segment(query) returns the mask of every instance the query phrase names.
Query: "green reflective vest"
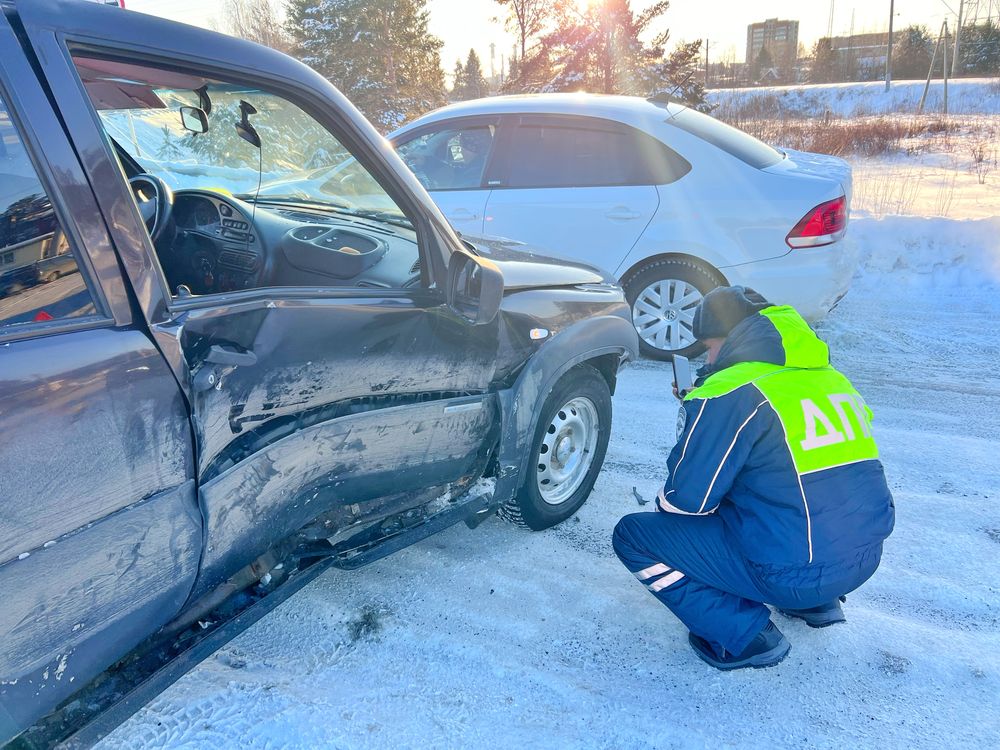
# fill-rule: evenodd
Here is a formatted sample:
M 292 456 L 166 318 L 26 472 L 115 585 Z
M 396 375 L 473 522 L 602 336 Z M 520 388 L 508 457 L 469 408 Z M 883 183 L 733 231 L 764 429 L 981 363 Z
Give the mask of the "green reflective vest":
M 765 398 L 778 416 L 797 471 L 801 475 L 856 462 L 878 458 L 878 449 L 871 430 L 872 412 L 847 378 L 828 364 L 828 349 L 791 307 L 774 306 L 759 312 L 772 321 L 780 334 L 786 353 L 786 366 L 760 362 L 742 362 L 713 374 L 699 387 L 688 393 L 685 400 L 716 398 L 745 385 L 752 384 Z

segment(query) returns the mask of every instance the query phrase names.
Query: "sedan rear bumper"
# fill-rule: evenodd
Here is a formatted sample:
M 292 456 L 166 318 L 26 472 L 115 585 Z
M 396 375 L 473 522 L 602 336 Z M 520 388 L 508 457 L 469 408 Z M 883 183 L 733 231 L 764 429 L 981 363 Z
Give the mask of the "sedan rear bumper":
M 853 242 L 848 239 L 824 247 L 795 249 L 780 257 L 727 267 L 721 269 L 731 284 L 751 287 L 775 304 L 790 304 L 808 321 L 815 322 L 823 318 L 848 290 L 857 267 L 857 252 Z

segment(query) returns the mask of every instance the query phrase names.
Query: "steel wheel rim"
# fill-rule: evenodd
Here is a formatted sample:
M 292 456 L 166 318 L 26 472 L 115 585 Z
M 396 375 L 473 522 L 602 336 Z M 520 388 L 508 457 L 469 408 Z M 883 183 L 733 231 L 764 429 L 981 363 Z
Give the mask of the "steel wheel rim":
M 593 463 L 600 431 L 600 422 L 596 406 L 587 397 L 574 397 L 558 410 L 544 433 L 536 462 L 536 483 L 540 495 L 547 504 L 558 505 L 566 501 L 582 486 Z
M 693 332 L 694 310 L 704 295 L 693 285 L 686 281 L 668 278 L 656 281 L 649 285 L 638 295 L 632 308 L 633 323 L 641 339 L 653 348 L 665 351 L 676 351 L 695 344 L 697 340 Z

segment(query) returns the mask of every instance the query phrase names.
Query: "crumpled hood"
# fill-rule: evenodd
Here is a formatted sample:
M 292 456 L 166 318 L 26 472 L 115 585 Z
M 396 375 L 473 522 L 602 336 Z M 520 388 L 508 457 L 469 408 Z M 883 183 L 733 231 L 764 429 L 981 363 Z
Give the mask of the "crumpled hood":
M 472 245 L 477 253 L 496 263 L 503 273 L 505 289 L 519 289 L 587 284 L 614 284 L 614 277 L 585 264 L 550 257 L 539 253 L 530 245 L 500 238 L 477 236 L 462 233 L 462 239 Z
M 824 368 L 830 365 L 828 346 L 823 342 L 795 309 L 789 306 L 771 306 L 747 318 L 733 328 L 722 347 L 718 359 L 714 365 L 703 370 L 702 375 L 710 374 L 742 362 L 764 362 L 782 366 L 807 369 Z

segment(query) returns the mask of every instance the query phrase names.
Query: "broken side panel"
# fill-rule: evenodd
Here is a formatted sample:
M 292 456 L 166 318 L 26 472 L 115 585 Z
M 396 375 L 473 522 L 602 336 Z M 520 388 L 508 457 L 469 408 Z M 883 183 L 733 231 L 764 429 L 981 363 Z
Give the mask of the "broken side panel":
M 319 516 L 341 510 L 333 515 L 350 521 L 352 514 L 363 517 L 373 510 L 382 517 L 392 516 L 426 501 L 422 489 L 469 481 L 483 475 L 499 432 L 496 399 L 493 394 L 404 405 L 343 416 L 303 430 L 265 448 L 201 487 L 209 541 L 196 595 L 210 590 L 278 541 L 289 536 Z M 330 537 L 339 529 L 329 528 Z
M 367 294 L 317 291 L 313 299 L 275 289 L 273 298 L 197 307 L 176 324 L 192 385 L 191 397 L 198 439 L 201 500 L 207 522 L 207 553 L 196 596 L 211 589 L 304 525 L 341 504 L 363 503 L 395 495 L 400 505 L 383 508 L 387 516 L 406 509 L 407 491 L 448 484 L 485 468 L 485 458 L 495 446 L 500 419 L 492 382 L 496 368 L 499 324 L 472 327 L 451 313 L 434 291 L 415 289 Z

